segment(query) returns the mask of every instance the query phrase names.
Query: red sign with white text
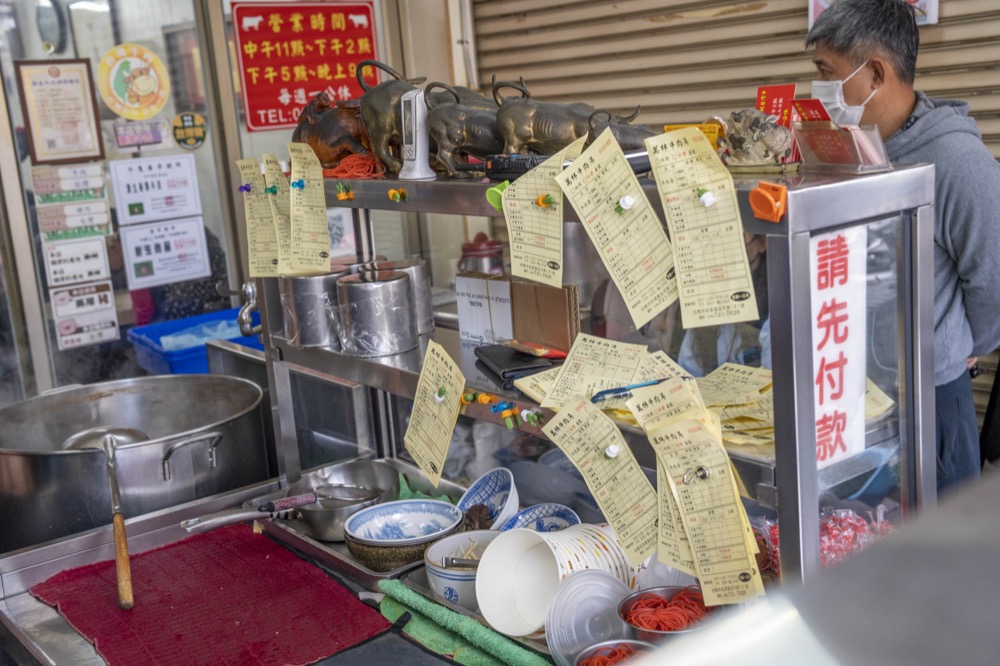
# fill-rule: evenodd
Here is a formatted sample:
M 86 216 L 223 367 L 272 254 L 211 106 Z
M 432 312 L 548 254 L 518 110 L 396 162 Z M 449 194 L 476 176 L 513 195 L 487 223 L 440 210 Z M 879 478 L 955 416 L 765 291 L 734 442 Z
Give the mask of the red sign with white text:
M 234 2 L 231 7 L 247 130 L 255 131 L 295 127 L 301 110 L 320 92 L 325 92 L 334 101 L 358 98 L 363 92 L 356 78 L 357 64 L 367 59 L 378 60 L 374 2 L 332 3 L 276 3 Z M 367 73 L 366 80 L 371 86 L 378 83 L 376 73 Z

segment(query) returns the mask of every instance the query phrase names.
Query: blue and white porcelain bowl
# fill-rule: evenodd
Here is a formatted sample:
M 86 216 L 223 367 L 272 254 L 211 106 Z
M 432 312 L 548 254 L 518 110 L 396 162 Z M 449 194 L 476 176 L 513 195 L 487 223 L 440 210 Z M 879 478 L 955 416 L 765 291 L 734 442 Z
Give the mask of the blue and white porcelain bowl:
M 502 525 L 499 529 L 503 531 L 518 528 L 525 528 L 540 532 L 550 532 L 562 530 L 572 525 L 580 524 L 581 520 L 575 512 L 565 505 L 554 503 L 545 503 L 531 506 L 517 513 Z
M 469 488 L 459 501 L 458 506 L 464 514 L 471 507 L 477 504 L 484 504 L 489 510 L 491 521 L 491 529 L 496 529 L 518 512 L 519 500 L 512 473 L 507 468 L 499 467 L 488 471 L 471 484 Z
M 475 584 L 477 568 L 453 567 L 444 567 L 444 558 L 450 557 L 468 558 L 478 560 L 485 551 L 487 547 L 501 532 L 494 530 L 474 530 L 450 535 L 430 545 L 424 553 L 424 561 L 428 583 L 432 591 L 452 603 L 472 611 L 478 611 L 479 607 Z
M 412 499 L 389 502 L 363 509 L 350 517 L 345 524 L 345 533 L 358 543 L 379 546 L 395 546 L 419 544 L 433 541 L 454 531 L 462 523 L 463 511 L 456 506 L 444 501 Z

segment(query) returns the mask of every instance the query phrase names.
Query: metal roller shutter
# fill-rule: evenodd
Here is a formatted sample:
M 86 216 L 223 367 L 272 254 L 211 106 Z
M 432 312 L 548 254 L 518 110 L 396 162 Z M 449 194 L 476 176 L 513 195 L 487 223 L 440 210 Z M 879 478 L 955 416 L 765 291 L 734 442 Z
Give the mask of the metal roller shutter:
M 699 122 L 711 116 L 753 106 L 758 85 L 796 82 L 801 94 L 808 94 L 814 70 L 803 45 L 808 19 L 808 0 L 666 2 L 662 0 L 473 0 L 479 78 L 486 92 L 492 76 L 509 81 L 524 77 L 534 97 L 552 101 L 582 101 L 620 113 L 642 106 L 639 122 L 654 126 L 670 123 Z M 1000 160 L 1000 0 L 940 0 L 939 24 L 922 27 L 916 86 L 932 96 L 967 100 L 992 154 Z M 975 381 L 977 410 L 982 416 L 997 367 L 996 352 L 983 359 L 984 374 Z
M 621 113 L 642 105 L 639 123 L 654 124 L 693 122 L 753 105 L 758 84 L 797 82 L 801 94 L 808 94 L 814 71 L 802 43 L 807 30 L 807 0 L 669 2 L 653 0 L 622 0 L 615 2 L 592 0 L 475 0 L 473 6 L 480 80 L 487 85 L 494 73 L 500 81 L 525 78 L 533 96 L 552 101 L 583 101 Z M 968 100 L 993 156 L 1000 158 L 1000 2 L 996 0 L 949 0 L 940 2 L 940 23 L 922 27 L 916 86 L 934 96 Z

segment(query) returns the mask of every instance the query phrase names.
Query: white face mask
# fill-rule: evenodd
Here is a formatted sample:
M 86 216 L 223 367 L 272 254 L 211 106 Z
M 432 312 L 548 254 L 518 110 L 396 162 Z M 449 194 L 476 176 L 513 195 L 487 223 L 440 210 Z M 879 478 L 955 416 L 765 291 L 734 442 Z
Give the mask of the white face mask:
M 846 78 L 842 80 L 832 81 L 812 81 L 812 97 L 821 100 L 835 124 L 846 126 L 857 126 L 860 122 L 866 105 L 879 89 L 876 88 L 861 105 L 851 106 L 846 104 L 843 93 L 843 84 L 854 76 L 868 64 L 867 60 Z

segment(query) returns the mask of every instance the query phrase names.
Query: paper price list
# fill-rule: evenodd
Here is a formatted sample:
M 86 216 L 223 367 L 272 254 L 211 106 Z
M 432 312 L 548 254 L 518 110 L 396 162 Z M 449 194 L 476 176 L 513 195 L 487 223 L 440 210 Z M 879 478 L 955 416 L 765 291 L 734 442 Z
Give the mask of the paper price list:
M 759 318 L 752 279 L 743 238 L 742 224 L 732 178 L 713 150 L 706 137 L 697 128 L 687 128 L 646 140 L 653 172 L 662 201 L 673 246 L 683 324 L 686 328 L 754 320 Z
M 460 409 L 460 397 L 465 386 L 465 379 L 459 367 L 440 344 L 430 341 L 424 357 L 421 373 L 418 382 L 409 423 L 404 436 L 404 446 L 436 487 L 439 483 Z
M 717 605 L 745 601 L 764 593 L 754 554 L 755 548 L 749 533 L 746 517 L 733 480 L 725 451 L 713 434 L 697 421 L 687 420 L 661 429 L 650 434 L 649 438 L 680 510 L 707 605 Z
M 638 181 L 610 130 L 605 130 L 587 150 L 555 179 L 571 201 L 612 278 L 622 294 L 636 327 L 644 325 L 677 299 L 677 287 L 673 275 L 673 253 L 665 232 L 644 194 Z M 630 207 L 615 211 L 626 195 L 632 199 Z
M 241 192 L 243 196 L 247 230 L 250 277 L 270 277 L 278 275 L 279 261 L 279 252 L 277 235 L 263 176 L 261 172 L 260 165 L 256 159 L 245 159 L 236 161 L 242 183 Z
M 291 228 L 291 259 L 293 268 L 300 271 L 325 273 L 330 271 L 330 247 L 325 195 L 321 164 L 310 146 L 302 143 L 288 143 L 291 163 L 290 204 Z
M 579 470 L 603 513 L 614 529 L 632 565 L 636 566 L 656 551 L 656 524 L 657 512 L 656 495 L 616 425 L 588 400 L 583 399 L 559 412 L 543 430 L 562 450 Z M 617 454 L 612 458 L 605 457 L 605 451 L 609 445 L 617 446 Z

